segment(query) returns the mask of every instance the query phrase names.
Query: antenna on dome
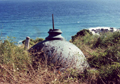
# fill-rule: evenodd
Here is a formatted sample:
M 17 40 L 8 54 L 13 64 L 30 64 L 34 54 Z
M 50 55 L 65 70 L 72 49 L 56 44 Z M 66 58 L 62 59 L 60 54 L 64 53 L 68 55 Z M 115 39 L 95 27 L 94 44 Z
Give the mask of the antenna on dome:
M 54 29 L 54 17 L 52 13 L 52 19 L 53 31 Z

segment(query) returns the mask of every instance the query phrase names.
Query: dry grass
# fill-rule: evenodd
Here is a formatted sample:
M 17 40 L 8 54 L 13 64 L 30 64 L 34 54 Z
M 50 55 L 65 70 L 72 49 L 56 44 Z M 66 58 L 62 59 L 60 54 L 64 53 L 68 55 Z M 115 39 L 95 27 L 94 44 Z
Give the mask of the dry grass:
M 0 83 L 7 84 L 66 84 L 64 83 L 71 84 L 79 84 L 81 80 L 79 80 L 79 73 L 76 73 L 75 70 L 69 70 L 68 68 L 66 72 L 62 72 L 56 69 L 56 66 L 55 66 L 51 64 L 48 65 L 47 58 L 45 54 L 46 53 L 40 52 L 36 52 L 32 54 L 32 55 L 25 50 L 23 46 L 19 47 L 15 45 L 11 42 L 8 40 L 4 41 L 6 42 L 0 44 L 0 59 Z M 41 56 L 45 59 L 39 59 L 39 58 Z M 36 54 L 36 58 L 35 56 Z
M 120 60 L 120 47 L 119 49 L 120 43 L 120 33 L 118 32 L 112 32 L 114 33 L 109 32 L 99 36 L 94 36 L 88 33 L 90 32 L 83 31 L 82 33 L 83 35 L 83 32 L 87 34 L 84 36 L 81 35 L 81 32 L 78 32 L 77 35 L 73 36 L 73 39 L 70 41 L 72 42 L 81 49 L 87 58 L 88 60 L 89 65 L 90 63 L 91 69 L 89 70 L 87 70 L 87 77 L 89 78 L 85 79 L 90 81 L 89 84 L 91 83 L 94 84 L 116 84 L 120 83 L 120 75 L 119 77 L 120 72 L 120 68 L 119 64 Z
M 113 34 L 109 34 L 107 38 L 104 36 L 99 39 L 100 38 L 97 38 L 94 39 L 93 35 L 91 38 L 91 35 L 82 36 L 76 36 L 74 39 L 74 41 L 70 41 L 80 48 L 87 58 L 89 63 L 91 66 L 91 68 L 90 69 L 86 69 L 83 73 L 79 73 L 74 69 L 69 69 L 69 67 L 66 71 L 62 72 L 55 68 L 57 67 L 52 64 L 48 64 L 47 58 L 44 52 L 36 52 L 32 54 L 32 55 L 25 50 L 23 46 L 21 47 L 15 46 L 13 42 L 8 40 L 3 43 L 0 44 L 0 84 L 119 84 L 120 82 L 120 63 L 119 65 L 120 59 L 120 35 L 119 33 L 115 33 Z M 38 59 L 41 55 L 44 59 Z M 116 42 L 115 44 L 113 43 Z
M 4 65 L 0 65 L 0 71 L 1 69 L 0 75 L 1 73 L 0 78 L 0 82 L 6 84 L 4 83 L 13 84 L 22 84 L 20 83 L 25 84 L 66 84 L 64 83 L 71 84 L 79 84 L 80 80 L 79 80 L 75 77 L 73 76 L 72 78 L 71 71 L 68 71 L 63 73 L 59 71 L 58 72 L 55 68 L 53 71 L 53 69 L 51 70 L 50 66 L 46 67 L 46 65 L 39 66 L 37 69 L 35 69 L 31 66 L 32 67 L 27 67 L 30 69 L 27 71 L 23 71 L 25 70 L 19 71 L 9 70 L 12 69 L 7 67 L 9 66 Z

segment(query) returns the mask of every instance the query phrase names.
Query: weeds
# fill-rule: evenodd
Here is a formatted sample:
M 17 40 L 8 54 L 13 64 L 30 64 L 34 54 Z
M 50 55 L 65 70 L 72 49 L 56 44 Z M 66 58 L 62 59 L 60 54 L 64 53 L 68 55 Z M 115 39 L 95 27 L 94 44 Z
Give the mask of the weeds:
M 52 83 L 59 83 L 57 84 L 66 83 L 72 83 L 76 82 L 77 83 L 79 82 L 77 77 L 78 76 L 74 74 L 75 72 L 74 70 L 72 71 L 68 69 L 67 72 L 62 73 L 62 72 L 56 69 L 57 67 L 58 69 L 57 63 L 60 63 L 58 62 L 54 64 L 56 65 L 54 65 L 47 60 L 49 60 L 45 53 L 43 52 L 36 52 L 33 54 L 32 55 L 25 50 L 24 49 L 23 47 L 18 47 L 17 44 L 16 46 L 12 40 L 10 42 L 9 39 L 7 39 L 2 43 L 0 45 L 0 82 L 14 84 L 29 83 L 36 84 L 43 83 L 41 84 Z M 78 72 L 77 74 L 79 74 Z
M 33 51 L 33 54 L 28 53 L 23 47 L 19 47 L 15 45 L 15 43 L 13 39 L 9 38 L 5 40 L 0 43 L 0 82 L 13 84 L 17 83 L 18 84 L 24 83 L 39 84 L 66 84 L 64 83 L 71 84 L 83 84 L 81 83 L 88 84 L 119 84 L 120 82 L 120 33 L 118 32 L 111 33 L 109 32 L 99 36 L 96 35 L 96 36 L 90 34 L 88 30 L 87 32 L 84 30 L 81 35 L 81 31 L 78 32 L 77 35 L 73 36 L 71 40 L 72 44 L 73 43 L 81 49 L 87 58 L 88 61 L 91 67 L 92 68 L 86 69 L 83 73 L 79 73 L 74 69 L 68 69 L 64 72 L 59 71 L 58 66 L 56 66 L 48 61 L 49 60 L 54 58 L 48 58 L 45 52 L 38 52 Z M 38 39 L 35 41 L 32 42 L 34 43 L 30 43 L 33 45 L 39 41 L 43 41 Z M 59 62 L 61 60 L 58 60 L 58 64 Z
M 95 75 L 97 70 L 97 75 L 95 77 L 96 81 L 94 81 L 94 83 L 105 84 L 115 83 L 115 84 L 119 83 L 120 79 L 119 75 L 120 73 L 119 63 L 120 61 L 120 33 L 118 32 L 109 32 L 104 34 L 103 34 L 99 36 L 94 36 L 88 33 L 85 34 L 87 35 L 80 37 L 82 36 L 77 36 L 76 38 L 72 39 L 72 42 L 81 49 L 81 50 L 86 53 L 84 53 L 87 58 L 88 56 L 88 63 L 90 64 L 91 68 L 95 68 L 96 69 L 93 73 L 92 71 L 93 75 L 94 73 Z M 94 78 L 93 77 L 89 78 L 91 75 L 89 74 L 91 74 L 91 70 L 89 71 L 88 69 L 87 74 L 88 72 L 87 76 L 89 80 L 90 79 L 91 83 Z M 81 46 L 78 44 L 84 44 L 86 45 L 81 45 Z M 88 48 L 85 48 L 86 47 Z
M 3 78 L 2 80 L 4 81 L 8 81 L 9 79 L 9 83 L 10 82 L 14 80 L 15 82 L 16 78 L 16 77 L 17 74 L 16 74 L 19 70 L 20 72 L 22 71 L 26 71 L 24 72 L 28 71 L 28 66 L 32 65 L 31 64 L 31 59 L 28 55 L 28 52 L 23 49 L 18 47 L 19 46 L 16 46 L 14 41 L 9 38 L 5 40 L 3 44 L 2 42 L 0 45 L 0 73 Z

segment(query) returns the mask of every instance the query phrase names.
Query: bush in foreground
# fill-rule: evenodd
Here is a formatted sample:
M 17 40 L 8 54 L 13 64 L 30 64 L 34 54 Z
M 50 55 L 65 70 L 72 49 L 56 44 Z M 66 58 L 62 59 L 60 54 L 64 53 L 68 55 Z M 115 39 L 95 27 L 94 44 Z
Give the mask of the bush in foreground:
M 91 67 L 95 69 L 95 73 L 94 71 L 93 74 L 96 74 L 97 71 L 96 79 L 95 77 L 96 81 L 96 84 L 99 80 L 99 84 L 102 83 L 100 84 L 106 83 L 104 84 L 108 83 L 107 84 L 113 83 L 117 84 L 120 83 L 120 33 L 118 32 L 109 32 L 107 33 L 106 33 L 102 35 L 98 36 L 99 35 L 92 35 L 88 33 L 87 32 L 85 36 L 80 36 L 80 35 L 78 36 L 74 39 L 72 39 L 72 42 L 82 50 L 87 58 L 89 63 Z M 88 71 L 89 73 L 89 70 Z
M 42 53 L 39 55 L 36 53 L 35 52 L 36 57 L 35 57 L 26 51 L 23 47 L 17 47 L 19 46 L 15 45 L 14 41 L 8 39 L 1 43 L 0 46 L 0 83 L 4 83 L 17 84 L 25 83 L 38 84 L 43 83 L 41 84 L 52 83 L 60 83 L 58 84 L 65 83 L 78 83 L 82 80 L 77 80 L 79 79 L 79 75 L 75 70 L 71 70 L 67 69 L 67 71 L 63 73 L 58 70 L 56 70 L 56 67 L 54 65 L 50 64 L 48 65 L 46 61 L 45 62 L 46 58 L 46 56 L 44 52 L 40 52 Z M 42 56 L 45 60 L 41 59 L 38 57 Z
M 74 69 L 70 70 L 68 69 L 64 72 L 60 72 L 60 71 L 55 69 L 57 68 L 52 64 L 47 65 L 47 58 L 44 52 L 39 52 L 42 54 L 36 53 L 33 54 L 36 56 L 34 56 L 26 51 L 23 47 L 19 47 L 14 44 L 14 41 L 8 39 L 3 42 L 5 43 L 0 43 L 0 82 L 18 84 L 25 83 L 40 84 L 38 83 L 47 84 L 53 84 L 62 84 L 66 83 L 71 84 L 80 84 L 84 83 L 89 84 L 119 84 L 120 82 L 120 40 L 120 36 L 119 32 L 116 32 L 112 33 L 107 33 L 103 35 L 99 36 L 95 36 L 88 33 L 84 33 L 86 34 L 84 36 L 79 35 L 74 38 L 74 41 L 72 38 L 71 42 L 72 42 L 82 50 L 86 57 L 91 67 L 91 68 L 84 71 L 84 73 L 79 73 L 75 70 Z M 41 57 L 46 58 L 43 60 L 38 57 L 43 56 Z

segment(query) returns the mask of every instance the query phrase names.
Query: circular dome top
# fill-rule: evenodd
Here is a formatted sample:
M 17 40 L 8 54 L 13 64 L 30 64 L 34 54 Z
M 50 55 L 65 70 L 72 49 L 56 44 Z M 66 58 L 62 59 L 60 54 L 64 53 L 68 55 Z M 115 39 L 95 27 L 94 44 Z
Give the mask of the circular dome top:
M 49 36 L 45 39 L 48 40 L 66 40 L 61 36 L 62 32 L 60 29 L 50 29 L 48 33 L 49 33 Z
M 57 63 L 56 66 L 60 66 L 59 69 L 59 70 L 63 70 L 69 68 L 73 68 L 77 69 L 81 72 L 88 67 L 89 67 L 89 66 L 84 55 L 80 49 L 73 44 L 69 42 L 65 41 L 65 40 L 61 35 L 62 31 L 58 29 L 50 29 L 48 33 L 49 33 L 49 36 L 43 41 L 35 45 L 29 49 L 29 51 L 31 50 L 35 50 L 36 52 L 45 51 L 43 52 L 47 55 L 45 56 L 48 56 L 48 61 L 50 58 L 53 59 L 49 61 L 54 64 Z

